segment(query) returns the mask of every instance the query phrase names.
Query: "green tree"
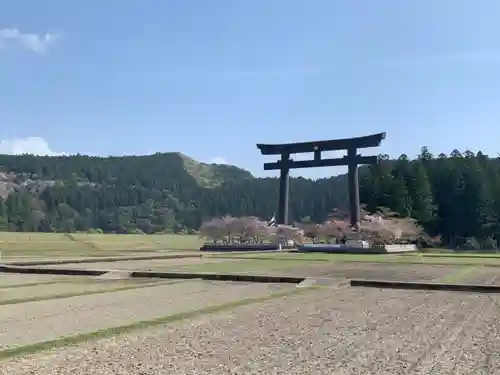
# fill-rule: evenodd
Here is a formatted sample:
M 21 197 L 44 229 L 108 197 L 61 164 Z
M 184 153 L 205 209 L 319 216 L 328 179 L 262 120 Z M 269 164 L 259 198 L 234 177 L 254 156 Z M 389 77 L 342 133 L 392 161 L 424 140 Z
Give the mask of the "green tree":
M 431 183 L 427 174 L 426 169 L 423 163 L 419 161 L 414 161 L 411 165 L 407 179 L 408 193 L 411 198 L 411 211 L 410 216 L 416 219 L 426 228 L 431 228 L 435 219 L 435 212 L 436 208 L 434 204 L 434 200 Z

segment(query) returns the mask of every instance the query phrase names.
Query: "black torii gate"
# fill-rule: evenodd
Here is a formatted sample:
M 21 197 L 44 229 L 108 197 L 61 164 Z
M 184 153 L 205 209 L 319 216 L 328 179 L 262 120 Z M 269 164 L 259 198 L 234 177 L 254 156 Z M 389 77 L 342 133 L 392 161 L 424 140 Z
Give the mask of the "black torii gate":
M 355 228 L 359 228 L 360 214 L 359 187 L 358 166 L 364 164 L 377 164 L 379 160 L 377 156 L 362 156 L 357 153 L 357 149 L 381 146 L 380 145 L 383 139 L 385 139 L 386 133 L 379 133 L 361 137 L 319 141 L 282 144 L 256 144 L 260 150 L 262 155 L 281 155 L 281 160 L 269 163 L 264 163 L 264 170 L 280 170 L 280 183 L 278 215 L 277 220 L 278 224 L 288 224 L 289 178 L 289 169 L 322 167 L 331 166 L 348 166 L 349 199 L 350 207 L 350 217 L 351 225 Z M 338 150 L 347 150 L 347 155 L 341 158 L 326 159 L 322 159 L 321 154 L 324 151 L 335 151 Z M 289 157 L 292 154 L 297 154 L 300 153 L 314 153 L 314 160 L 295 161 Z

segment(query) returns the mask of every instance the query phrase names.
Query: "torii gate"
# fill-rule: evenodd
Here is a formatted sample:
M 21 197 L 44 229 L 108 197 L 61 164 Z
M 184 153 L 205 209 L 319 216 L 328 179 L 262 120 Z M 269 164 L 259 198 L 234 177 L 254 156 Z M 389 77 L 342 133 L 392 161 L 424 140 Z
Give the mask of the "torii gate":
M 359 187 L 358 166 L 364 164 L 377 164 L 379 160 L 378 156 L 362 156 L 356 152 L 361 148 L 378 147 L 386 136 L 386 133 L 378 133 L 373 135 L 351 138 L 295 143 L 281 144 L 256 144 L 260 150 L 262 155 L 281 155 L 281 159 L 276 162 L 264 163 L 264 170 L 280 170 L 280 182 L 278 216 L 277 219 L 278 224 L 288 224 L 289 182 L 289 169 L 322 167 L 331 166 L 348 166 L 349 199 L 350 203 L 350 223 L 353 228 L 359 228 L 360 214 Z M 321 154 L 324 151 L 335 151 L 337 150 L 347 150 L 347 155 L 341 158 L 322 159 Z M 314 160 L 296 161 L 290 158 L 291 154 L 298 154 L 301 153 L 314 153 Z

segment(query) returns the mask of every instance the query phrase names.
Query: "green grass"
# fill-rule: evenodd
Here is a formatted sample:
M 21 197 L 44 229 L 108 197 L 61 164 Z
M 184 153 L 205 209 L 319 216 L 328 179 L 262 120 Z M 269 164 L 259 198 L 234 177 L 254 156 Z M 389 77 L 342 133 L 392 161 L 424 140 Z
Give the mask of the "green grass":
M 202 255 L 207 257 L 234 259 L 257 259 L 280 260 L 320 261 L 324 261 L 353 262 L 357 261 L 362 262 L 395 262 L 410 263 L 413 261 L 422 262 L 422 258 L 418 253 L 399 255 L 401 254 L 347 254 L 325 253 L 311 253 L 289 252 L 268 252 L 270 253 L 248 254 L 224 254 Z
M 131 253 L 112 252 L 108 251 L 90 252 L 73 249 L 62 251 L 49 250 L 45 249 L 37 250 L 27 250 L 11 249 L 9 250 L 0 250 L 2 254 L 1 259 L 5 261 L 18 261 L 39 260 L 43 260 L 49 258 L 77 258 L 84 257 L 88 258 L 93 257 L 101 258 L 106 257 L 122 256 L 131 255 Z
M 430 257 L 470 257 L 491 258 L 500 258 L 500 253 L 492 253 L 494 252 L 489 253 L 469 252 L 455 252 L 451 253 L 422 253 L 421 256 L 432 258 Z
M 472 267 L 466 267 L 460 268 L 460 269 L 437 280 L 438 282 L 447 283 L 455 283 L 460 281 L 474 273 L 477 269 L 479 267 L 475 266 L 470 266 Z
M 242 259 L 268 259 L 272 260 L 274 259 L 283 260 L 281 259 L 290 260 L 300 260 L 323 261 L 329 261 L 333 259 L 340 254 L 313 253 L 277 252 L 268 252 L 266 253 L 245 253 L 236 253 L 238 254 L 233 253 L 215 254 L 203 253 L 203 257 L 212 258 Z
M 282 271 L 305 266 L 317 266 L 321 263 L 314 261 L 298 261 L 291 259 L 285 259 L 275 260 L 277 259 L 261 260 L 248 259 L 246 260 L 232 261 L 212 263 L 207 263 L 183 265 L 168 267 L 169 266 L 163 267 L 152 268 L 156 271 L 174 272 L 191 272 L 200 273 L 204 272 L 217 273 L 242 273 L 272 271 Z M 323 262 L 325 265 L 327 262 Z
M 500 266 L 500 258 L 474 257 L 448 257 L 421 257 L 420 263 L 424 264 L 437 265 L 482 265 L 489 266 L 487 265 L 496 266 Z M 416 259 L 412 258 L 412 263 Z
M 177 250 L 198 250 L 203 242 L 198 236 L 194 235 L 160 234 L 156 235 L 140 235 L 94 234 L 76 233 L 72 234 L 56 233 L 28 233 L 0 232 L 0 250 L 4 258 L 20 256 L 41 256 L 45 257 L 52 256 L 57 257 L 80 256 L 119 255 L 125 252 L 129 252 Z
M 308 261 L 315 262 L 325 261 L 329 262 L 333 261 L 338 262 L 392 262 L 410 263 L 414 261 L 422 262 L 422 258 L 417 255 L 405 255 L 405 257 L 394 254 L 346 254 L 310 253 L 288 252 L 273 252 L 271 253 L 249 254 L 224 254 L 220 255 L 216 254 L 210 255 L 203 255 L 204 257 L 223 258 L 231 259 L 262 260 Z
M 395 263 L 443 265 L 482 265 L 487 264 L 500 265 L 500 256 L 496 257 L 489 257 L 485 253 L 483 257 L 475 254 L 470 254 L 470 256 L 462 256 L 443 254 L 424 255 L 420 253 L 402 254 L 340 254 L 312 253 L 275 252 L 264 254 L 236 254 L 232 255 L 228 254 L 219 255 L 215 254 L 207 256 L 218 258 L 256 260 L 263 259 L 281 261 L 291 260 L 300 261 L 306 261 L 353 262 L 386 263 Z
M 393 255 L 356 254 L 312 253 L 288 252 L 270 252 L 268 253 L 261 253 L 257 254 L 253 253 L 243 254 L 203 254 L 203 257 L 205 257 L 235 259 L 257 259 L 280 260 L 289 260 L 312 261 L 327 261 L 350 260 L 366 261 L 377 260 L 385 260 L 398 259 Z
M 231 310 L 238 307 L 267 301 L 283 297 L 297 295 L 311 290 L 315 290 L 319 288 L 318 286 L 309 286 L 311 287 L 299 288 L 289 291 L 275 293 L 261 297 L 244 299 L 224 304 L 209 307 L 187 312 L 161 317 L 154 319 L 141 321 L 129 324 L 76 335 L 29 345 L 11 348 L 0 351 L 0 359 L 31 354 L 38 352 L 66 346 L 72 346 L 93 340 L 101 339 L 142 329 L 149 328 L 181 320 L 190 319 L 203 315 Z

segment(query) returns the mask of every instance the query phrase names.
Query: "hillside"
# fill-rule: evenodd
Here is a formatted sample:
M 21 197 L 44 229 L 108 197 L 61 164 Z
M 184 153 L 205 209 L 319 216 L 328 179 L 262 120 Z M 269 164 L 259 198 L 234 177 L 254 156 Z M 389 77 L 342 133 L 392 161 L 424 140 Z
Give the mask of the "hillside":
M 204 218 L 226 214 L 241 215 L 250 214 L 268 218 L 277 209 L 277 180 L 273 178 L 256 179 L 249 172 L 233 166 L 200 163 L 180 153 L 158 153 L 153 155 L 116 157 L 92 157 L 79 155 L 63 157 L 43 157 L 28 155 L 0 155 L 0 216 L 3 220 L 0 224 L 0 229 L 27 231 L 77 231 L 98 228 L 108 232 L 128 233 L 138 230 L 148 233 L 197 229 Z M 330 207 L 338 205 L 339 197 L 345 197 L 345 187 L 340 189 L 333 183 L 335 179 L 314 182 L 304 179 L 297 179 L 291 182 L 292 197 L 291 211 L 299 215 L 325 216 Z M 322 199 L 321 209 L 315 208 L 316 215 L 310 213 L 310 207 L 303 202 L 311 200 L 325 184 L 333 187 Z
M 210 164 L 202 163 L 182 154 L 176 154 L 181 158 L 184 164 L 184 168 L 187 173 L 192 176 L 201 187 L 206 187 L 211 188 L 216 187 L 228 182 L 240 181 L 244 179 L 249 179 L 253 178 L 252 173 L 232 165 Z
M 195 184 L 204 187 L 216 187 L 227 181 L 240 180 L 254 177 L 249 172 L 233 166 L 200 163 L 180 153 L 158 153 L 153 155 L 139 156 L 109 157 L 91 157 L 82 155 L 53 157 L 26 155 L 0 155 L 0 180 L 5 183 L 0 185 L 0 196 L 12 190 L 17 185 L 30 186 L 36 182 L 43 185 L 51 185 L 57 182 L 70 181 L 77 182 L 82 185 L 93 183 L 106 185 L 138 183 L 143 186 L 157 186 L 168 187 L 168 180 L 191 185 Z M 134 170 L 133 174 L 124 172 L 130 168 Z
M 21 231 L 84 231 L 92 229 L 121 233 L 140 232 L 185 231 L 196 230 L 204 219 L 227 214 L 238 216 L 249 215 L 267 218 L 277 210 L 278 194 L 278 181 L 274 178 L 255 178 L 249 172 L 233 166 L 204 164 L 178 153 L 160 153 L 154 155 L 99 158 L 84 156 L 55 157 L 15 156 L 0 155 L 0 230 Z M 385 156 L 380 165 L 362 168 L 360 198 L 370 212 L 384 206 L 404 216 L 416 217 L 430 234 L 441 234 L 447 243 L 455 244 L 467 242 L 495 241 L 500 238 L 500 160 L 478 153 L 453 151 L 449 156 L 441 154 L 435 158 L 424 147 L 420 156 L 414 161 L 403 155 L 397 160 L 389 160 Z M 333 209 L 347 207 L 347 180 L 345 174 L 327 179 L 311 180 L 297 177 L 291 180 L 290 213 L 292 221 L 307 217 L 315 221 L 324 220 Z

